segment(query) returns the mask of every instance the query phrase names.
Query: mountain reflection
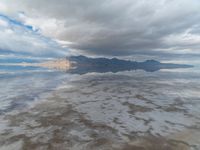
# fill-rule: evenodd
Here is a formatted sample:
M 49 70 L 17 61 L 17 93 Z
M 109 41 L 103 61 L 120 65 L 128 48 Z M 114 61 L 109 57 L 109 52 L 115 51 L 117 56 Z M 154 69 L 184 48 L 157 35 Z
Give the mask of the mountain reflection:
M 76 74 L 84 74 L 93 72 L 100 73 L 112 72 L 115 73 L 124 71 L 139 70 L 143 70 L 147 72 L 153 72 L 157 71 L 161 69 L 169 69 L 186 68 L 190 68 L 194 66 L 190 65 L 182 64 L 162 63 L 158 62 L 160 61 L 152 60 L 148 60 L 143 62 L 139 62 L 133 61 L 122 60 L 115 58 L 110 59 L 104 58 L 90 58 L 83 56 L 72 56 L 67 58 L 71 63 L 72 66 L 68 69 L 66 71 L 67 73 Z

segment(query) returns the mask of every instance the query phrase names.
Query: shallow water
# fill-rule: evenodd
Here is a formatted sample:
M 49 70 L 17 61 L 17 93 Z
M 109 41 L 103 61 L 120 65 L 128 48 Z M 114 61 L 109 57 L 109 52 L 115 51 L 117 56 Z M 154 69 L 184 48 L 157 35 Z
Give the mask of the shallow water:
M 0 73 L 0 150 L 19 150 L 23 149 L 28 150 L 64 149 L 75 150 L 130 150 L 195 150 L 200 150 L 200 73 L 197 68 L 188 69 L 166 70 L 161 70 L 156 72 L 130 71 L 115 73 L 90 73 L 82 75 L 70 74 L 63 72 L 38 68 L 24 68 L 19 71 L 4 70 Z

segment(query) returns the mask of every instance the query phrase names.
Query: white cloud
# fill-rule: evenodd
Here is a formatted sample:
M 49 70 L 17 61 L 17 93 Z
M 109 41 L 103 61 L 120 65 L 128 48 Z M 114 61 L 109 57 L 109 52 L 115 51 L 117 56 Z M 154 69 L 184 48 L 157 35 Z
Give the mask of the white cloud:
M 1 19 L 0 20 L 0 26 L 7 27 L 8 25 L 9 24 L 5 21 Z
M 10 21 L 9 18 L 8 19 L 4 19 L 4 24 L 8 24 L 6 25 L 8 26 L 0 27 L 0 50 L 9 51 L 13 53 L 25 54 L 27 55 L 38 56 L 55 57 L 64 56 L 66 53 L 67 49 L 63 49 L 57 42 L 40 34 L 18 22 L 14 22 L 14 20 Z
M 200 35 L 197 35 L 189 33 L 183 33 L 179 34 L 175 34 L 173 36 L 173 34 L 168 36 L 168 37 L 165 38 L 165 42 L 170 45 L 173 46 L 184 46 L 199 45 L 200 41 Z
M 188 54 L 186 53 L 195 54 L 200 54 L 200 45 L 199 47 L 200 39 L 200 34 L 194 34 L 190 32 L 192 30 L 190 29 L 189 29 L 185 31 L 185 32 L 177 34 L 171 34 L 163 39 L 163 43 L 165 43 L 169 48 L 170 46 L 170 51 L 168 48 L 167 50 L 172 52 L 173 53 L 181 53 Z
M 65 28 L 65 22 L 61 20 L 58 20 L 54 18 L 42 17 L 37 16 L 31 17 L 27 16 L 24 14 L 20 13 L 19 16 L 19 18 L 24 24 L 33 26 L 35 29 L 39 29 L 41 33 L 47 36 L 58 38 L 58 36 L 62 33 Z
M 7 10 L 7 6 L 2 2 L 0 2 L 0 11 L 2 12 L 6 12 Z
M 0 13 L 7 14 L 17 19 L 21 20 L 24 24 L 33 26 L 41 34 L 55 39 L 64 47 L 69 47 L 71 50 L 76 49 L 76 51 L 82 50 L 82 52 L 101 55 L 128 55 L 137 53 L 160 52 L 200 53 L 200 46 L 198 45 L 200 33 L 200 21 L 200 0 L 150 0 L 91 0 L 59 0 L 59 2 L 55 0 L 22 0 L 18 1 L 8 0 L 1 0 L 0 5 Z M 190 29 L 197 33 L 185 33 Z M 46 47 L 39 44 L 42 48 Z

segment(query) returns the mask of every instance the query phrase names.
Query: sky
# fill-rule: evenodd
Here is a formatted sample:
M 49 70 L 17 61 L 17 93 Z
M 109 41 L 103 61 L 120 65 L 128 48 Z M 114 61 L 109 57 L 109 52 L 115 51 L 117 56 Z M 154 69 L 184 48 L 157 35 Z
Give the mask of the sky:
M 70 54 L 80 54 L 98 56 L 129 56 L 137 54 L 154 56 L 177 55 L 200 56 L 200 0 L 0 0 L 0 55 L 26 56 L 41 57 L 63 57 Z

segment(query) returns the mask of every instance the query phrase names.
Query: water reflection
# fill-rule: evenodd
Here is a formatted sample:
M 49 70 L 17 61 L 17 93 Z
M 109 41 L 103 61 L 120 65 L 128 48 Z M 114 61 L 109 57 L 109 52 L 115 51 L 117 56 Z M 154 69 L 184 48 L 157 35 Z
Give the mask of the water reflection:
M 70 64 L 72 64 L 71 67 L 66 69 L 67 74 L 68 73 L 77 74 L 84 74 L 92 72 L 101 73 L 111 72 L 115 73 L 123 71 L 139 70 L 143 70 L 147 72 L 153 72 L 157 71 L 161 69 L 168 69 L 187 68 L 191 68 L 194 66 L 190 65 L 183 64 L 163 63 L 158 62 L 160 61 L 153 60 L 149 60 L 142 62 L 130 61 L 117 59 L 117 58 L 110 59 L 104 58 L 90 58 L 83 56 L 72 56 L 66 59 L 70 61 L 71 62 L 75 62 Z
M 136 150 L 196 150 L 200 149 L 199 145 L 200 133 L 200 97 L 199 93 L 200 89 L 200 85 L 199 72 L 193 73 L 189 72 L 172 72 L 158 71 L 154 72 L 134 71 L 130 71 L 114 73 L 110 72 L 98 74 L 101 72 L 106 72 L 99 69 L 94 70 L 80 71 L 69 74 L 62 72 L 40 72 L 11 75 L 1 75 L 1 84 L 0 88 L 1 104 L 6 101 L 8 106 L 14 103 L 20 102 L 18 106 L 14 109 L 10 109 L 0 115 L 0 149 L 6 149 L 50 150 L 63 149 L 78 150 Z M 38 99 L 36 103 L 29 102 L 29 107 L 23 105 L 27 101 L 31 99 L 28 95 Z M 81 69 L 79 65 L 75 70 Z M 4 106 L 5 110 L 9 107 Z M 99 73 L 88 73 L 90 72 L 97 72 Z M 23 107 L 18 107 L 22 104 Z

